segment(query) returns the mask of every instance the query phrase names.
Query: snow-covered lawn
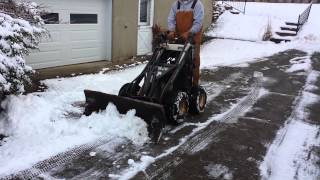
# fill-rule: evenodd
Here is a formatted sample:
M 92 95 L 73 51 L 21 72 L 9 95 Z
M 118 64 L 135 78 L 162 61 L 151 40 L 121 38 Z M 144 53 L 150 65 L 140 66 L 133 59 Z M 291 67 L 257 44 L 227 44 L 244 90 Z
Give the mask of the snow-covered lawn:
M 76 119 L 73 115 L 82 113 L 82 108 L 75 104 L 84 100 L 83 89 L 90 89 L 113 94 L 117 94 L 120 87 L 125 83 L 132 80 L 143 69 L 144 65 L 140 65 L 126 70 L 104 74 L 100 73 L 69 78 L 60 78 L 43 81 L 49 87 L 43 92 L 38 92 L 26 95 L 9 97 L 2 105 L 8 113 L 0 115 L 0 134 L 9 135 L 0 147 L 0 177 L 27 168 L 40 161 L 79 145 L 90 142 L 102 137 L 108 138 L 119 137 L 127 138 L 137 145 L 141 145 L 149 141 L 145 122 L 134 115 L 133 110 L 125 115 L 120 115 L 114 106 L 110 106 L 100 114 L 95 114 L 89 117 L 82 116 Z M 320 5 L 314 5 L 309 20 L 296 39 L 289 43 L 283 44 L 276 44 L 260 41 L 269 18 L 273 26 L 273 30 L 277 30 L 279 23 L 296 18 L 297 14 L 307 6 L 302 4 L 297 5 L 258 3 L 248 3 L 246 15 L 234 15 L 227 12 L 218 20 L 217 28 L 207 34 L 222 37 L 258 41 L 256 42 L 227 40 L 214 40 L 204 45 L 201 52 L 202 68 L 211 68 L 215 66 L 224 66 L 245 65 L 249 62 L 253 62 L 278 52 L 293 48 L 304 50 L 310 54 L 315 51 L 320 51 L 320 21 L 316 18 L 320 18 Z M 288 133 L 286 144 L 294 143 L 291 139 L 297 128 L 312 129 L 316 127 L 310 127 L 299 122 L 286 127 L 292 133 Z M 305 134 L 306 139 L 313 134 Z M 290 164 L 282 164 L 283 169 L 284 167 Z M 282 151 L 278 151 L 280 156 Z
M 289 21 L 297 19 L 298 15 L 309 5 L 305 4 L 272 3 L 259 3 L 249 2 L 247 4 L 246 15 L 240 14 L 239 15 L 231 14 L 228 10 L 221 15 L 216 24 L 213 24 L 214 29 L 211 30 L 206 34 L 213 37 L 225 38 L 227 39 L 217 39 L 203 46 L 201 53 L 201 67 L 206 68 L 212 66 L 226 66 L 238 64 L 239 65 L 245 65 L 245 63 L 255 61 L 259 58 L 262 58 L 289 49 L 299 49 L 311 53 L 320 49 L 320 22 L 318 18 L 320 17 L 320 4 L 313 4 L 309 19 L 295 38 L 289 43 L 274 44 L 274 43 L 267 41 L 262 41 L 263 34 L 267 26 L 269 19 L 272 23 L 272 28 L 273 32 L 280 30 L 280 25 L 283 26 L 285 21 Z
M 231 38 L 248 40 L 257 41 L 261 41 L 264 33 L 266 30 L 268 23 L 270 23 L 272 30 L 274 36 L 275 32 L 280 30 L 280 26 L 285 26 L 285 22 L 297 22 L 298 16 L 307 8 L 308 4 L 299 4 L 277 3 L 260 3 L 248 2 L 246 9 L 246 15 L 241 14 L 237 15 L 232 14 L 228 11 L 223 14 L 218 20 L 214 30 L 208 33 L 208 35 L 216 37 Z M 295 40 L 299 40 L 303 39 L 314 40 L 315 38 L 320 39 L 320 34 L 315 32 L 320 32 L 320 25 L 319 21 L 320 13 L 320 4 L 313 4 L 312 8 L 308 22 L 304 25 L 298 37 L 292 38 Z

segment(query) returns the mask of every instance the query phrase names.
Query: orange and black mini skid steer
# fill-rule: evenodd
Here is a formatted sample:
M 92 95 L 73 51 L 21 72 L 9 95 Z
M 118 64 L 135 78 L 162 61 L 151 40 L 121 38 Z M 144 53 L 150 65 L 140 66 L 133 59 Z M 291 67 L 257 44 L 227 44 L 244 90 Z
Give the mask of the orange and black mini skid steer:
M 86 104 L 84 114 L 88 116 L 92 113 L 105 109 L 109 103 L 113 103 L 117 108 L 120 113 L 125 113 L 132 109 L 136 109 L 136 115 L 144 120 L 148 125 L 149 136 L 156 142 L 159 141 L 163 131 L 162 131 L 166 124 L 172 122 L 176 123 L 185 118 L 187 114 L 198 114 L 204 111 L 206 104 L 207 96 L 205 90 L 200 86 L 194 87 L 192 82 L 193 80 L 194 58 L 195 47 L 192 34 L 186 42 L 179 37 L 172 40 L 168 40 L 167 35 L 164 33 L 159 36 L 161 40 L 158 46 L 155 48 L 152 56 L 142 72 L 131 82 L 123 85 L 119 91 L 118 95 L 113 95 L 89 90 L 85 90 Z

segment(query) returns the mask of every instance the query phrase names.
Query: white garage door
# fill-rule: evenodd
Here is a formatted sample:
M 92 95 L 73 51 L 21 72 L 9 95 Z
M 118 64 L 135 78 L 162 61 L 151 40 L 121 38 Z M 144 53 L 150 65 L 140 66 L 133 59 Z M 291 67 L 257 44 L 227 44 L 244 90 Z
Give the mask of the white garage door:
M 111 60 L 111 43 L 112 11 L 112 0 L 33 0 L 46 7 L 50 13 L 46 17 L 50 24 L 45 25 L 50 32 L 51 37 L 43 41 L 40 46 L 40 50 L 33 52 L 27 59 L 27 63 L 36 69 L 57 66 L 105 60 Z

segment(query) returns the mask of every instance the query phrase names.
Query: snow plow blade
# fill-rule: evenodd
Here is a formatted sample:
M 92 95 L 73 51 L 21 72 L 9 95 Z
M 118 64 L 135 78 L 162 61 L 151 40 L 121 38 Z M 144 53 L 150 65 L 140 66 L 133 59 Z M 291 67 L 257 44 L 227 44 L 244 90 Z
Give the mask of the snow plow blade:
M 126 114 L 129 110 L 136 109 L 136 115 L 142 119 L 147 123 L 148 127 L 149 135 L 153 141 L 158 142 L 161 137 L 163 127 L 164 127 L 167 121 L 167 117 L 166 117 L 164 108 L 162 105 L 136 99 L 125 97 L 113 95 L 95 91 L 88 90 L 84 90 L 86 101 L 85 109 L 84 114 L 87 116 L 91 115 L 94 112 L 98 112 L 101 110 L 105 110 L 109 103 L 113 103 L 121 114 Z

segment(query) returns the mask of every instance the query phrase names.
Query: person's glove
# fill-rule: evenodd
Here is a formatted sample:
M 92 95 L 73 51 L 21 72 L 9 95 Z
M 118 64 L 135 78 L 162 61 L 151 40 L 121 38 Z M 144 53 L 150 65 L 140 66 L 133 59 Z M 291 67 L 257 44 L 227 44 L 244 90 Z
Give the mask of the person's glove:
M 167 38 L 168 36 L 168 40 L 169 38 L 171 40 L 175 38 L 176 34 L 174 31 L 170 31 L 168 34 Z
M 184 40 L 188 40 L 189 36 L 190 33 L 188 32 L 184 32 L 186 33 L 181 34 L 181 36 Z

